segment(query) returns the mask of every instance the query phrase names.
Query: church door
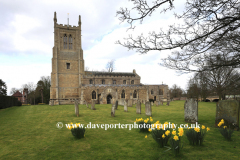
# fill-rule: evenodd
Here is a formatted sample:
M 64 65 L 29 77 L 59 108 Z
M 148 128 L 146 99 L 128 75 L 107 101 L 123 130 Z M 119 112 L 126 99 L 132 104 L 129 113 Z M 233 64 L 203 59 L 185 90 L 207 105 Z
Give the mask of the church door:
M 111 101 L 112 97 L 113 96 L 109 95 L 107 97 L 107 104 L 111 104 Z

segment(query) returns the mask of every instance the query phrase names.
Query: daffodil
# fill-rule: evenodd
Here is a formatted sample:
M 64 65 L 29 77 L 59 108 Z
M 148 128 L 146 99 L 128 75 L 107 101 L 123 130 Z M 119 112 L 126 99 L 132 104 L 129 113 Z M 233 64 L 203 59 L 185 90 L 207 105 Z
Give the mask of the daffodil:
M 200 128 L 196 127 L 194 129 L 196 132 L 200 132 Z
M 205 129 L 205 127 L 206 126 L 202 125 L 202 129 Z
M 172 129 L 175 129 L 175 126 L 173 122 L 172 125 Z
M 179 136 L 183 136 L 183 132 L 179 132 L 178 134 Z
M 228 127 L 227 126 L 223 126 L 224 129 Z
M 167 137 L 170 133 L 170 132 L 168 129 L 165 133 Z
M 179 140 L 178 136 L 175 135 L 173 139 L 176 141 Z
M 211 128 L 207 127 L 207 131 L 211 130 L 209 129 Z
M 176 135 L 176 131 L 174 129 L 172 132 L 173 135 Z
M 144 137 L 147 138 L 147 135 Z
M 163 140 L 165 137 L 164 133 L 162 136 Z
M 153 129 L 149 128 L 148 131 L 151 132 L 152 130 Z

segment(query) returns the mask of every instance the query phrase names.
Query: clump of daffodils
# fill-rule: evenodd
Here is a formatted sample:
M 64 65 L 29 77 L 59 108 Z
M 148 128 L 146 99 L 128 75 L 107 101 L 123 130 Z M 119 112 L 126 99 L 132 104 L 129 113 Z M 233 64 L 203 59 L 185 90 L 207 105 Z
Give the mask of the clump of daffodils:
M 204 138 L 206 134 L 206 132 L 207 132 L 211 129 L 207 127 L 207 129 L 203 124 L 201 128 L 199 127 L 191 128 L 190 126 L 186 132 L 186 135 L 188 140 L 191 145 L 202 145 Z
M 225 124 L 224 119 L 223 119 L 218 123 L 218 127 L 220 127 L 220 132 L 224 137 L 226 139 L 230 141 L 233 133 L 233 130 L 230 129 L 230 125 L 229 128 L 225 125 L 224 126 L 224 122 Z
M 85 128 L 82 127 L 80 123 L 73 124 L 72 121 L 71 123 L 67 125 L 67 128 L 71 130 L 73 136 L 76 138 L 80 139 L 85 137 Z
M 140 128 L 140 132 L 148 132 L 149 130 L 150 127 L 151 129 L 151 124 L 153 120 L 151 116 L 150 118 L 145 119 L 141 118 L 135 120 L 137 121 L 135 121 L 138 125 L 139 130 Z

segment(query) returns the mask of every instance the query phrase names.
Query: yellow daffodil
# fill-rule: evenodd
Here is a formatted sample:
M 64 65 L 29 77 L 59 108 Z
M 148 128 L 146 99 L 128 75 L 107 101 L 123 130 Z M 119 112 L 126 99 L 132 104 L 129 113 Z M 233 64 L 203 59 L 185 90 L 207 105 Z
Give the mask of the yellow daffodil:
M 158 126 L 157 124 L 157 130 L 160 130 L 161 129 L 159 124 Z
M 179 140 L 178 136 L 175 135 L 173 139 L 176 141 Z
M 173 135 L 176 135 L 176 131 L 174 129 L 172 132 Z
M 179 136 L 183 136 L 183 133 L 185 132 L 179 132 L 178 134 Z
M 162 136 L 163 140 L 165 137 L 164 133 Z
M 74 123 L 71 122 L 70 124 L 72 125 Z
M 147 135 L 144 137 L 147 138 Z
M 196 132 L 200 132 L 200 128 L 196 127 L 194 129 Z
M 168 129 L 165 133 L 167 137 L 170 133 L 170 132 Z
M 174 123 L 172 123 L 172 129 L 175 129 Z
M 205 127 L 206 126 L 202 125 L 202 129 L 205 129 Z
M 223 126 L 224 129 L 228 127 L 227 126 Z
M 148 131 L 151 132 L 152 130 L 153 129 L 149 128 Z
M 166 124 L 168 124 L 168 122 L 163 123 Z
M 224 123 L 224 119 L 222 119 L 221 122 Z
M 209 129 L 211 128 L 207 127 L 207 131 L 211 130 Z
M 153 120 L 154 119 L 150 119 L 151 123 Z

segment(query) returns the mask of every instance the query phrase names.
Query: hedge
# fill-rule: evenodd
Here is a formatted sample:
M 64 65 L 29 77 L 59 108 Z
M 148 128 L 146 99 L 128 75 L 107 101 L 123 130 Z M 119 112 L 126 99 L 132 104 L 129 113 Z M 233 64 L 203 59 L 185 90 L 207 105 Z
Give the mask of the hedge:
M 22 104 L 16 97 L 10 96 L 6 96 L 0 95 L 0 109 L 2 109 L 14 106 L 21 106 Z

